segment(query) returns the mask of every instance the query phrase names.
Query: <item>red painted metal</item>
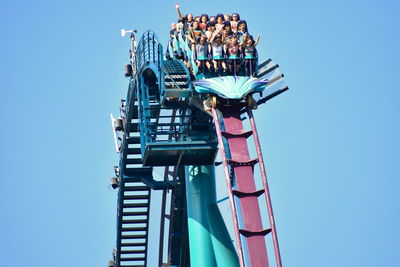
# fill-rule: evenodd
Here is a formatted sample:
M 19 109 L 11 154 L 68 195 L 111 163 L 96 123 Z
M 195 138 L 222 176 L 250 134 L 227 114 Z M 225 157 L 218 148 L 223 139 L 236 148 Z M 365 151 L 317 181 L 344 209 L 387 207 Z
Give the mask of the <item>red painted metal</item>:
M 276 229 L 274 217 L 271 200 L 267 179 L 264 162 L 263 160 L 261 148 L 254 118 L 252 110 L 248 108 L 247 112 L 249 116 L 250 123 L 253 133 L 254 140 L 259 161 L 260 170 L 262 178 L 264 190 L 265 190 L 265 196 L 267 204 L 268 211 L 270 224 L 271 226 L 272 236 L 274 247 L 276 261 L 278 267 L 282 267 L 282 264 L 279 246 Z
M 236 240 L 239 261 L 240 267 L 244 267 L 244 262 L 243 251 L 240 237 L 238 220 L 237 217 L 237 213 L 233 195 L 232 192 L 232 186 L 229 172 L 228 163 L 224 146 L 223 138 L 221 133 L 221 129 L 216 109 L 212 107 L 212 112 L 213 118 L 215 125 L 221 154 L 227 186 L 228 186 L 229 196 L 231 211 L 233 221 Z
M 215 108 L 212 108 L 212 113 L 216 129 L 228 189 L 233 219 L 239 259 L 241 267 L 244 267 L 244 254 L 248 255 L 249 267 L 268 267 L 269 265 L 266 245 L 265 240 L 265 235 L 271 233 L 273 242 L 276 262 L 276 267 L 282 267 L 281 257 L 274 218 L 267 178 L 258 135 L 252 111 L 248 107 L 247 112 L 250 121 L 251 131 L 244 132 L 243 123 L 241 117 L 242 112 L 240 107 L 236 106 L 224 105 L 226 106 L 219 106 L 219 114 Z M 258 198 L 261 194 L 265 194 L 269 220 L 271 229 L 263 229 Z M 257 190 L 254 178 L 254 165 L 259 164 L 263 186 L 263 189 Z M 252 134 L 253 136 L 257 154 L 257 159 L 250 159 L 247 140 Z M 234 197 L 238 198 L 241 215 L 241 220 L 244 228 L 239 230 L 237 209 Z M 231 180 L 230 171 L 234 171 L 236 187 L 233 191 Z M 247 250 L 243 251 L 240 236 L 245 238 L 247 245 Z M 227 159 L 227 150 L 231 158 Z M 225 131 L 220 131 L 223 125 Z M 228 146 L 226 152 L 224 144 Z
M 239 199 L 243 225 L 245 231 L 254 233 L 246 236 L 249 263 L 251 267 L 269 267 L 267 252 L 264 235 L 258 234 L 263 232 L 263 228 L 258 200 L 258 196 L 248 195 Z M 246 138 L 241 117 L 241 113 L 239 108 L 231 106 L 224 106 L 220 108 L 225 128 L 225 132 L 232 136 L 227 138 L 227 142 L 229 146 L 231 156 L 231 160 L 238 162 L 246 162 L 250 161 L 250 157 Z M 235 175 L 237 190 L 244 192 L 253 192 L 257 191 L 254 179 L 254 166 L 244 164 L 234 166 L 233 169 Z M 229 188 L 231 194 L 232 188 Z M 215 123 L 216 127 L 219 123 Z

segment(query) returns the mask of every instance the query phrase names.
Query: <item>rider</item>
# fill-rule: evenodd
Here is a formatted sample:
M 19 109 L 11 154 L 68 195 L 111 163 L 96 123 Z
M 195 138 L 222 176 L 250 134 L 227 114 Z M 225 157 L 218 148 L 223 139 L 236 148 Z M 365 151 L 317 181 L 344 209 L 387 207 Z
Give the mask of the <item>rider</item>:
M 182 15 L 180 11 L 180 4 L 178 3 L 176 3 L 176 9 L 178 14 L 178 18 L 183 24 L 183 33 L 186 33 L 189 28 L 190 24 L 194 22 L 194 19 L 192 14 L 190 14 L 190 13 L 185 16 Z
M 255 76 L 256 66 L 256 47 L 259 42 L 260 36 L 259 34 L 256 41 L 254 41 L 253 36 L 247 34 L 243 35 L 243 39 L 241 44 L 242 46 L 242 50 L 244 54 L 244 58 L 247 76 Z

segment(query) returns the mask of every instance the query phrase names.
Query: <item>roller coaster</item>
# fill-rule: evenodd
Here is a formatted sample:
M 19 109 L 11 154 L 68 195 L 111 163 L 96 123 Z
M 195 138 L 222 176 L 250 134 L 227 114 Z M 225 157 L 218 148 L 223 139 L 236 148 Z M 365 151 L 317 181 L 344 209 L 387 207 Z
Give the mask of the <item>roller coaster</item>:
M 276 228 L 263 158 L 253 112 L 254 108 L 287 90 L 279 66 L 270 59 L 258 65 L 254 77 L 236 76 L 206 77 L 196 70 L 189 71 L 186 65 L 172 54 L 167 57 L 157 36 L 151 31 L 145 32 L 137 44 L 135 34 L 131 31 L 130 63 L 126 65 L 125 74 L 129 81 L 127 96 L 120 104 L 120 115 L 116 117 L 111 116 L 117 152 L 120 156 L 119 165 L 114 167 L 115 176 L 111 180 L 112 187 L 118 191 L 116 234 L 116 246 L 108 266 L 113 267 L 149 266 L 149 256 L 159 264 L 154 266 L 205 267 L 223 266 L 230 267 L 255 267 L 282 266 Z M 223 168 L 227 188 L 231 217 L 223 218 L 217 204 L 215 167 Z M 161 197 L 160 210 L 156 213 L 150 204 L 156 191 Z M 149 245 L 149 231 L 158 231 L 158 249 Z M 233 224 L 234 242 L 229 234 L 225 222 L 229 220 Z M 267 244 L 271 244 L 274 257 L 268 257 Z M 150 220 L 160 225 L 158 229 L 150 228 Z M 206 109 L 203 103 L 210 100 L 210 109 Z M 191 56 L 190 51 L 183 49 L 187 57 Z M 219 151 L 221 162 L 215 162 Z M 184 47 L 184 40 L 176 40 Z M 263 214 L 268 220 L 263 222 Z

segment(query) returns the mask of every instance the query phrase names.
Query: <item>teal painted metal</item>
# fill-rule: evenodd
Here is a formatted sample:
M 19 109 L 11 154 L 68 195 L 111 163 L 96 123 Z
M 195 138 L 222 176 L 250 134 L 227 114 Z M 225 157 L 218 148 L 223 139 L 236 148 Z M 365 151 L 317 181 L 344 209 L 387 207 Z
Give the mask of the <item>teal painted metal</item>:
M 189 238 L 190 247 L 191 267 L 217 267 L 225 266 L 234 267 L 239 266 L 237 255 L 228 232 L 225 225 L 221 214 L 217 206 L 215 178 L 215 167 L 212 165 L 202 166 L 188 166 L 185 168 L 186 172 L 186 191 L 188 218 Z
M 195 88 L 198 93 L 211 93 L 216 94 L 222 98 L 235 99 L 241 99 L 250 93 L 261 92 L 264 90 L 267 85 L 268 81 L 267 79 L 261 79 L 252 77 L 238 76 L 222 76 L 224 77 L 219 77 L 197 80 L 192 82 Z
M 189 241 L 184 238 L 181 244 L 186 255 L 187 241 L 190 245 L 191 267 L 215 267 L 220 266 L 239 267 L 238 257 L 217 205 L 214 165 L 193 166 L 188 164 L 211 164 L 215 158 L 217 146 L 214 126 L 206 114 L 194 107 L 191 97 L 203 100 L 201 94 L 210 93 L 229 99 L 241 99 L 248 94 L 265 91 L 268 95 L 259 101 L 266 101 L 281 92 L 287 90 L 277 64 L 269 60 L 259 65 L 256 69 L 257 78 L 241 76 L 243 72 L 238 72 L 239 76 L 209 77 L 221 74 L 200 73 L 188 43 L 180 37 L 173 42 L 174 49 L 181 49 L 192 64 L 192 73 L 198 80 L 193 83 L 198 94 L 192 91 L 192 85 L 189 71 L 182 62 L 175 60 L 163 60 L 163 48 L 153 31 L 146 31 L 138 44 L 131 62 L 135 71 L 129 83 L 125 122 L 125 135 L 121 151 L 120 176 L 124 178 L 136 170 L 142 170 L 146 162 L 150 166 L 168 165 L 177 166 L 187 165 L 185 185 L 188 215 L 175 215 L 188 223 L 189 233 Z M 127 158 L 129 133 L 140 133 L 140 140 L 142 159 Z M 172 252 L 171 256 L 171 266 L 187 266 L 187 262 L 181 254 Z M 161 118 L 166 119 L 171 114 L 171 110 L 178 110 L 169 124 L 158 120 Z M 121 197 L 118 209 L 122 219 L 123 200 Z M 180 222 L 171 222 L 171 226 L 182 230 Z M 170 230 L 169 235 L 174 238 L 181 233 Z M 173 195 L 177 200 L 183 200 L 184 194 Z M 121 237 L 117 237 L 118 250 L 120 253 Z M 118 235 L 123 231 L 122 224 L 118 224 Z M 179 243 L 172 244 L 179 251 Z M 143 165 L 138 167 L 127 167 L 127 165 Z M 147 257 L 147 244 L 144 251 Z M 116 266 L 121 266 L 118 260 Z M 203 162 L 206 158 L 209 162 Z
M 137 65 L 137 72 L 135 77 L 138 107 L 138 120 L 137 124 L 141 132 L 140 139 L 143 166 L 174 166 L 178 164 L 184 165 L 197 164 L 213 164 L 218 149 L 216 137 L 212 121 L 208 118 L 202 121 L 194 121 L 190 119 L 192 113 L 186 100 L 192 93 L 189 71 L 182 62 L 175 60 L 162 61 L 162 47 L 153 31 L 147 31 L 143 35 L 137 47 L 136 53 Z M 176 116 L 177 121 L 173 123 L 166 122 L 170 115 L 173 109 L 180 109 Z M 207 136 L 203 135 L 202 140 L 192 141 L 191 136 L 200 134 L 198 132 L 206 132 Z M 171 102 L 169 98 L 180 98 Z M 173 103 L 182 105 L 173 107 Z M 202 162 L 195 159 L 201 157 Z M 160 121 L 160 115 L 165 117 Z

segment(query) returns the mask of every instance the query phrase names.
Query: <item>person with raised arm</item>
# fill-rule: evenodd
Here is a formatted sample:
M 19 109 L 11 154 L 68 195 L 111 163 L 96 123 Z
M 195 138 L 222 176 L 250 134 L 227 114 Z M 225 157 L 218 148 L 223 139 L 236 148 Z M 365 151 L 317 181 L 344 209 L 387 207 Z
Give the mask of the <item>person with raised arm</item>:
M 241 43 L 243 54 L 244 52 L 244 58 L 246 70 L 246 74 L 249 76 L 255 76 L 257 54 L 256 47 L 259 42 L 261 36 L 259 34 L 256 41 L 254 41 L 253 36 L 252 36 L 247 33 L 243 34 L 243 39 Z
M 229 72 L 233 74 L 235 76 L 237 76 L 238 72 L 239 63 L 240 57 L 240 45 L 238 40 L 236 36 L 232 36 L 227 42 L 225 48 L 226 53 L 228 56 L 228 62 Z
M 200 41 L 200 37 L 206 34 L 204 32 L 199 26 L 199 22 L 195 21 L 194 21 L 190 30 L 188 31 L 187 36 L 191 43 L 191 48 L 193 52 L 195 49 L 195 44 L 196 44 Z
M 183 34 L 184 34 L 188 31 L 190 24 L 194 22 L 194 19 L 192 14 L 190 14 L 190 13 L 184 16 L 182 14 L 180 10 L 180 4 L 178 3 L 177 2 L 175 6 L 178 14 L 178 20 L 183 23 Z
M 214 68 L 216 73 L 221 74 L 221 71 L 226 72 L 227 71 L 226 66 L 224 59 L 224 44 L 222 38 L 222 28 L 219 28 L 221 29 L 215 31 L 210 40 L 213 62 Z M 221 65 L 223 69 L 221 70 Z

